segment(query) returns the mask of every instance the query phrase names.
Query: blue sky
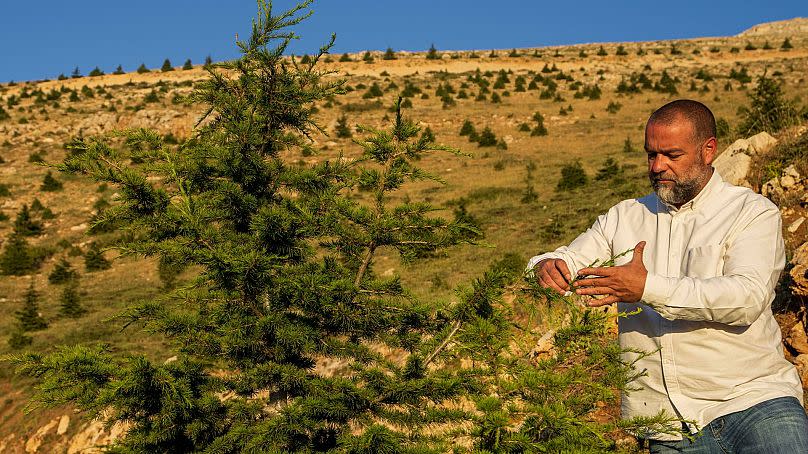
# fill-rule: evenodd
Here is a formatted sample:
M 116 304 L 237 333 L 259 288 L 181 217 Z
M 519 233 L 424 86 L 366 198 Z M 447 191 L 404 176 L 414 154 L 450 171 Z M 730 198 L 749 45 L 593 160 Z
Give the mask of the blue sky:
M 367 49 L 426 50 L 433 42 L 438 49 L 495 49 L 595 42 L 634 41 L 732 35 L 760 22 L 808 16 L 808 0 L 752 2 L 689 0 L 674 2 L 501 0 L 497 1 L 423 0 L 394 1 L 374 0 L 317 0 L 312 6 L 315 14 L 294 30 L 303 37 L 289 49 L 296 53 L 310 53 L 326 42 L 332 32 L 338 34 L 333 53 L 356 52 Z M 139 0 L 124 2 L 111 0 L 35 1 L 4 1 L 0 20 L 0 82 L 53 78 L 62 73 L 69 75 L 76 65 L 84 75 L 97 66 L 109 73 L 120 63 L 127 72 L 142 64 L 156 69 L 168 57 L 174 65 L 180 65 L 188 58 L 199 64 L 210 54 L 215 61 L 239 56 L 234 41 L 236 33 L 246 39 L 257 4 L 251 0 Z M 276 11 L 285 10 L 296 2 L 289 0 L 273 2 Z

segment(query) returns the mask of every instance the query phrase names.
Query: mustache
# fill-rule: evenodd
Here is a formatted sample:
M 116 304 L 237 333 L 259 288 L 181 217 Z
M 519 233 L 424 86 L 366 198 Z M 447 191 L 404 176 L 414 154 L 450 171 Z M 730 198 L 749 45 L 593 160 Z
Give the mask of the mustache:
M 670 180 L 676 182 L 677 182 L 676 178 L 672 175 L 667 174 L 663 172 L 661 173 L 649 173 L 649 176 L 652 181 L 656 182 L 662 180 Z

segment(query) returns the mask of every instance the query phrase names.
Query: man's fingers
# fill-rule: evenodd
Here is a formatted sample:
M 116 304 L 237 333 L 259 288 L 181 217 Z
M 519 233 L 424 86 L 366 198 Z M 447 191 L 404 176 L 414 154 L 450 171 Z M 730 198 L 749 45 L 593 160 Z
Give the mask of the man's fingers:
M 616 271 L 614 267 L 594 267 L 590 268 L 584 268 L 578 271 L 578 276 L 594 275 L 599 276 L 609 276 L 613 275 Z
M 557 267 L 551 267 L 548 271 L 548 275 L 557 286 L 562 289 L 562 293 L 569 289 L 569 285 L 560 272 Z
M 540 275 L 539 280 L 539 281 L 542 287 L 552 289 L 558 292 L 563 293 L 563 289 L 562 291 L 553 281 L 549 279 L 545 279 L 541 276 Z
M 580 279 L 575 282 L 576 287 L 608 287 L 608 284 L 612 282 L 609 278 L 605 277 L 592 277 L 588 278 Z
M 615 294 L 615 290 L 611 288 L 607 287 L 589 287 L 585 288 L 576 288 L 576 294 L 581 295 L 611 295 Z
M 635 246 L 633 254 L 632 261 L 633 262 L 638 262 L 642 263 L 643 253 L 646 243 L 645 241 L 641 241 Z
M 555 263 L 556 268 L 558 269 L 567 284 L 571 279 L 571 274 L 566 264 L 563 260 L 556 260 Z
M 608 296 L 601 299 L 595 299 L 588 302 L 588 306 L 593 307 L 598 307 L 607 305 L 615 303 L 621 301 L 615 296 Z

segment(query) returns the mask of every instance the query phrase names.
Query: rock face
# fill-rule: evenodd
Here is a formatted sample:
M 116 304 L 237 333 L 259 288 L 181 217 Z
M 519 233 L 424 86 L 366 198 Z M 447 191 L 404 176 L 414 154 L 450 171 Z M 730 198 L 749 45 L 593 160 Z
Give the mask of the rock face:
M 793 267 L 790 271 L 790 275 L 792 279 L 791 290 L 794 295 L 804 297 L 808 297 L 808 241 L 799 246 L 795 251 L 791 262 Z M 808 353 L 807 351 L 803 353 Z
M 746 186 L 750 186 L 746 178 L 748 172 L 754 155 L 766 152 L 776 144 L 777 140 L 769 134 L 764 131 L 746 139 L 739 139 L 729 146 L 714 160 L 713 165 L 722 177 L 727 181 L 735 185 Z
M 738 34 L 739 37 L 754 37 L 759 36 L 782 37 L 797 36 L 803 34 L 808 33 L 808 18 L 797 17 L 792 19 L 780 21 L 769 22 L 756 25 Z
M 802 321 L 800 321 L 794 325 L 790 331 L 787 334 L 785 341 L 788 345 L 800 355 L 808 354 L 808 334 Z
M 800 354 L 794 362 L 803 384 L 808 383 L 808 354 Z
M 117 114 L 106 112 L 100 112 L 93 115 L 89 115 L 80 121 L 75 127 L 78 135 L 85 136 L 99 135 L 113 130 L 117 128 L 120 119 Z

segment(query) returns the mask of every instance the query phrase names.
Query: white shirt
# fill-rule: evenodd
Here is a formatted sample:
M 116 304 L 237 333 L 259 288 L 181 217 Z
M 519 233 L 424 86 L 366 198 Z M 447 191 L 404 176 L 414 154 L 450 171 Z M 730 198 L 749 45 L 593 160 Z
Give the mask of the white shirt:
M 619 302 L 618 311 L 629 312 L 641 307 L 640 314 L 618 319 L 619 341 L 622 347 L 656 353 L 636 361 L 636 370 L 647 372 L 630 385 L 642 388 L 622 395 L 622 418 L 655 415 L 661 410 L 696 422 L 700 428 L 719 416 L 746 409 L 764 400 L 791 395 L 803 401 L 802 387 L 795 367 L 784 358 L 781 342 L 781 331 L 771 311 L 775 287 L 786 262 L 779 210 L 771 201 L 749 189 L 727 184 L 714 169 L 710 180 L 696 197 L 679 208 L 664 203 L 653 193 L 642 198 L 622 201 L 597 218 L 592 227 L 577 237 L 571 244 L 532 258 L 527 265 L 530 271 L 541 259 L 563 258 L 573 275 L 596 259 L 604 260 L 634 247 L 639 241 L 646 240 L 643 262 L 648 272 L 641 302 L 632 304 Z M 617 260 L 616 265 L 623 265 L 632 259 L 631 252 Z M 675 436 L 653 433 L 650 438 L 673 440 Z M 633 362 L 639 355 L 625 352 L 622 359 Z

